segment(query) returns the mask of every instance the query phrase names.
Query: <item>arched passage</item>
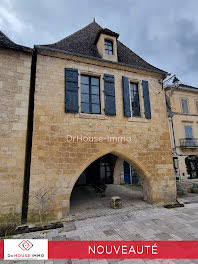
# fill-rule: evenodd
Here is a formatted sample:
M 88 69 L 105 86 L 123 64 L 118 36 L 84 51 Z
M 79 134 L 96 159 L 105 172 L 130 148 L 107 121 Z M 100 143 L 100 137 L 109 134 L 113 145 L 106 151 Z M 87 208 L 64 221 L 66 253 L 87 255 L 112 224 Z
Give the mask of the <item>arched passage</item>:
M 35 191 L 37 191 L 38 181 L 43 191 L 44 190 L 48 197 L 47 209 L 46 213 L 53 219 L 62 219 L 68 216 L 70 209 L 70 203 L 72 191 L 78 179 L 84 170 L 91 164 L 98 159 L 106 155 L 110 154 L 131 164 L 137 173 L 141 181 L 143 188 L 143 197 L 146 202 L 153 204 L 171 204 L 176 202 L 176 188 L 174 178 L 172 172 L 172 163 L 166 164 L 157 163 L 152 155 L 146 157 L 144 152 L 137 152 L 132 149 L 127 149 L 121 146 L 120 148 L 114 147 L 110 149 L 108 145 L 100 149 L 96 148 L 93 149 L 89 148 L 90 152 L 86 149 L 81 148 L 81 152 L 78 150 L 71 155 L 75 157 L 60 159 L 66 162 L 60 165 L 61 168 L 58 172 L 52 168 L 47 169 L 43 175 L 47 176 L 42 178 L 41 185 L 40 183 L 41 177 L 40 177 L 30 185 L 29 213 L 28 218 L 31 219 L 36 212 L 37 204 L 35 198 Z M 47 172 L 52 173 L 53 170 L 53 180 L 45 182 L 48 176 Z
M 75 180 L 71 180 L 71 195 L 70 200 L 71 210 L 73 205 L 77 208 L 84 209 L 93 209 L 93 204 L 96 200 L 95 207 L 105 207 L 105 205 L 109 206 L 111 196 L 117 195 L 126 200 L 128 205 L 129 200 L 133 200 L 138 199 L 142 201 L 148 199 L 149 180 L 149 176 L 145 171 L 144 173 L 145 168 L 134 158 L 133 159 L 125 154 L 119 151 L 114 150 L 110 152 L 104 152 L 103 155 L 96 155 L 90 159 L 87 163 L 89 165 L 84 165 L 80 172 L 76 175 Z M 121 167 L 123 170 L 124 161 L 129 163 L 133 168 L 137 172 L 143 187 L 143 192 L 131 192 L 134 190 L 125 187 L 121 185 L 121 180 L 119 180 L 121 176 Z M 106 198 L 101 199 L 100 191 L 102 191 L 103 186 L 108 186 L 106 190 Z M 86 202 L 86 207 L 82 206 L 82 208 L 79 207 L 79 203 L 85 204 Z
M 75 174 L 71 179 L 69 184 L 69 188 L 72 190 L 76 182 L 84 170 L 92 163 L 96 160 L 103 156 L 108 154 L 112 154 L 126 161 L 131 165 L 132 165 L 138 174 L 141 178 L 143 182 L 145 181 L 149 186 L 149 182 L 151 178 L 149 173 L 147 169 L 144 166 L 142 162 L 141 162 L 136 158 L 130 154 L 128 154 L 121 150 L 113 149 L 115 150 L 109 151 L 110 150 L 105 150 L 99 153 L 94 154 L 94 155 L 81 165 L 79 165 L 79 167 Z

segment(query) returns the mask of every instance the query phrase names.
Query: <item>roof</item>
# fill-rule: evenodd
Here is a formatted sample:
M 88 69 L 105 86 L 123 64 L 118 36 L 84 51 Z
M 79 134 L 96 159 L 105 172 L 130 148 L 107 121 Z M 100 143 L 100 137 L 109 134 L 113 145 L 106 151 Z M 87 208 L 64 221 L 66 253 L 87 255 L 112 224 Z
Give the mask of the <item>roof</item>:
M 165 89 L 169 89 L 174 88 L 176 92 L 177 88 L 179 90 L 191 91 L 194 92 L 198 92 L 198 87 L 196 87 L 188 85 L 181 83 L 180 83 L 178 87 L 175 87 L 173 84 L 169 84 L 163 88 Z
M 31 48 L 20 45 L 17 44 L 12 41 L 1 31 L 0 32 L 0 48 L 4 48 L 16 50 L 26 52 L 31 52 L 32 50 Z
M 179 85 L 179 89 L 181 87 L 182 88 L 193 89 L 197 89 L 198 91 L 198 87 L 196 87 L 184 84 L 180 83 Z
M 57 52 L 61 52 L 90 58 L 95 59 L 103 60 L 101 56 L 98 51 L 95 41 L 100 33 L 111 34 L 117 38 L 120 35 L 108 29 L 103 28 L 94 21 L 80 30 L 57 42 L 53 44 L 40 45 L 36 45 L 35 48 L 45 49 Z M 119 41 L 117 39 L 117 44 L 118 60 L 117 64 L 121 64 L 122 65 L 145 70 L 158 73 L 165 75 L 168 73 L 155 67 L 148 63 Z

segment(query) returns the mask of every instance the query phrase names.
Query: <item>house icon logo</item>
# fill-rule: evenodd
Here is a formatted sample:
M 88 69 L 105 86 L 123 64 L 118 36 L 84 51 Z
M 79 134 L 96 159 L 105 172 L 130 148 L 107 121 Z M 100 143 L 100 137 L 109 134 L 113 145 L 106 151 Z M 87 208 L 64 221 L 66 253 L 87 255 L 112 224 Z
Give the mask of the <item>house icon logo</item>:
M 24 251 L 29 251 L 33 246 L 33 244 L 28 240 L 23 240 L 18 246 Z

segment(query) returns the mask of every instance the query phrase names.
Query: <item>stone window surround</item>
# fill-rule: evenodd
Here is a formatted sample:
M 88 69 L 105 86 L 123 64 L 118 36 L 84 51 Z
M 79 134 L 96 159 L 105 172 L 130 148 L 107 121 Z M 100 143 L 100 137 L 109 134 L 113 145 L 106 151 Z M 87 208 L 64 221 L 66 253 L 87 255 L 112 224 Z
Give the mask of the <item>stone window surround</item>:
M 189 102 L 188 98 L 182 97 L 180 97 L 180 101 L 181 113 L 186 115 L 190 114 L 191 110 L 190 112 L 189 106 Z M 182 103 L 182 99 L 186 100 L 187 103 L 188 113 L 184 113 L 183 110 Z
M 128 120 L 130 122 L 141 122 L 145 123 L 149 121 L 144 117 L 144 109 L 143 92 L 141 88 L 140 90 L 142 80 L 137 79 L 128 77 L 129 85 L 129 93 L 130 91 L 130 84 L 131 82 L 139 84 L 138 85 L 139 96 L 140 112 L 140 116 L 138 117 L 129 117 Z M 131 103 L 130 101 L 130 105 L 131 107 Z
M 117 47 L 116 43 L 117 41 L 115 37 L 107 36 L 109 35 L 104 35 L 104 41 L 103 46 L 104 44 L 103 49 L 103 57 L 109 60 L 116 55 L 117 55 Z M 105 49 L 105 40 L 113 42 L 112 43 L 113 54 L 106 54 Z
M 194 138 L 194 133 L 193 129 L 194 131 L 192 124 L 187 125 L 186 123 L 183 128 L 183 132 L 184 138 L 186 138 L 185 127 L 188 126 L 192 128 L 192 133 L 193 137 L 191 138 Z
M 107 55 L 109 55 L 113 56 L 114 54 L 114 40 L 113 40 L 109 38 L 104 38 L 104 46 L 105 46 L 106 42 L 107 42 L 111 43 L 112 47 L 112 54 L 106 53 L 106 48 L 104 47 L 105 51 L 106 56 Z
M 195 111 L 198 116 L 198 108 L 197 103 L 198 105 L 198 99 L 195 99 Z
M 89 83 L 90 81 L 90 78 L 93 78 L 94 77 L 99 79 L 99 87 L 98 85 L 99 89 L 99 103 L 95 103 L 100 106 L 100 113 L 94 113 L 92 109 L 91 113 L 90 111 L 89 114 L 95 114 L 100 115 L 101 113 L 101 97 L 100 88 L 101 78 L 95 75 L 94 76 L 89 74 L 89 75 L 81 73 L 80 76 L 80 87 L 79 85 L 80 89 L 79 96 L 80 97 L 82 96 L 81 89 L 81 77 L 84 76 L 88 77 L 89 78 Z M 81 106 L 82 102 L 81 100 L 79 105 L 80 105 L 79 109 Z M 82 113 L 87 113 L 89 112 L 85 112 L 79 111 Z M 90 100 L 89 102 L 89 106 L 90 108 Z M 90 83 L 89 84 L 89 90 L 90 88 Z M 92 105 L 94 103 L 92 102 L 91 102 Z M 90 90 L 89 91 L 90 93 Z M 92 95 L 92 92 L 91 93 Z
M 140 118 L 142 117 L 142 108 L 141 110 L 142 103 L 140 99 L 141 95 L 140 94 L 140 81 L 135 79 L 129 79 L 129 89 L 130 103 L 130 108 L 132 113 L 131 97 L 131 91 L 130 87 L 131 83 L 136 83 L 138 86 L 139 102 L 140 112 L 140 116 L 137 117 Z
M 90 71 L 79 70 L 79 76 L 78 80 L 79 92 L 78 100 L 79 104 L 79 113 L 76 113 L 75 116 L 77 118 L 91 119 L 108 120 L 110 119 L 110 116 L 106 116 L 105 114 L 104 107 L 104 88 L 103 73 L 101 73 Z M 81 113 L 81 94 L 80 85 L 81 87 L 80 80 L 80 76 L 82 75 L 87 75 L 100 78 L 100 96 L 101 110 L 101 114 L 95 114 L 85 113 Z M 144 113 L 144 107 L 143 98 L 143 94 L 142 89 L 139 88 L 141 84 L 141 80 L 136 79 L 132 78 L 128 78 L 129 82 L 134 82 L 138 83 L 139 94 L 140 106 L 140 110 L 141 116 L 139 117 L 130 117 L 128 118 L 128 122 L 139 122 L 146 123 L 149 121 L 143 117 L 142 113 Z M 124 119 L 124 114 L 123 117 Z
M 98 119 L 107 119 L 103 117 L 105 117 L 104 106 L 104 95 L 103 97 L 104 89 L 103 74 L 101 73 L 89 71 L 84 71 L 79 69 L 79 75 L 78 81 L 79 91 L 78 93 L 79 113 L 75 114 L 75 117 L 79 117 L 86 118 L 84 117 L 90 118 L 94 118 L 95 120 L 98 116 Z M 81 83 L 80 76 L 82 75 L 86 75 L 90 76 L 97 77 L 100 79 L 100 102 L 101 112 L 100 114 L 82 113 L 81 112 Z M 101 118 L 102 117 L 104 118 Z

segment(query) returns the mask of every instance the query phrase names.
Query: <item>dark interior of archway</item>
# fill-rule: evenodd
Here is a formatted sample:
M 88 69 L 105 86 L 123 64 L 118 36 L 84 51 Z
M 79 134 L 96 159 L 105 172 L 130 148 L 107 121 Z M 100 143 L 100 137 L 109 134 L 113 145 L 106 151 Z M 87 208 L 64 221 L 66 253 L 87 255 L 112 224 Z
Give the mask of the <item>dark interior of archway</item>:
M 115 155 L 111 154 L 108 154 L 98 159 L 91 164 L 87 168 L 80 176 L 76 183 L 76 186 L 83 185 L 87 185 L 106 184 L 112 184 L 113 182 L 113 174 L 114 168 L 117 158 Z

